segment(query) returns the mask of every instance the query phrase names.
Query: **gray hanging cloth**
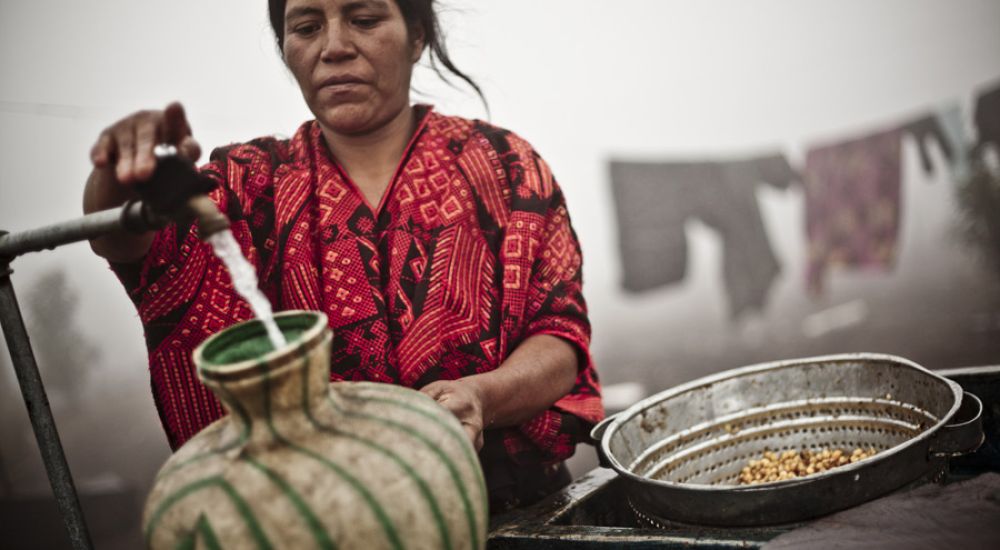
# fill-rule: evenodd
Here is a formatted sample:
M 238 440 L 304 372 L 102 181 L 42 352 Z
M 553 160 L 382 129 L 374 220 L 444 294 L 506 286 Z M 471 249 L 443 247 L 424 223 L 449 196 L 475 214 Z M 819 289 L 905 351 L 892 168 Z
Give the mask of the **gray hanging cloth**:
M 951 162 L 952 166 L 952 176 L 955 181 L 963 181 L 969 174 L 969 159 L 971 143 L 966 134 L 962 119 L 961 110 L 958 104 L 949 104 L 938 109 L 935 115 L 944 133 L 952 152 Z
M 954 152 L 951 143 L 939 118 L 934 114 L 929 114 L 904 125 L 903 131 L 908 132 L 914 137 L 917 143 L 923 169 L 926 173 L 930 173 L 934 170 L 928 148 L 928 142 L 933 139 L 937 141 L 945 157 L 950 163 L 954 162 Z
M 732 317 L 763 308 L 769 290 L 781 267 L 770 245 L 758 206 L 755 190 L 758 184 L 768 184 L 783 190 L 800 178 L 782 154 L 773 154 L 748 159 L 725 162 L 635 162 L 611 161 L 610 168 L 623 271 L 622 286 L 630 292 L 641 292 L 682 281 L 686 275 L 688 248 L 684 225 L 690 218 L 699 220 L 719 233 L 723 244 L 723 277 Z

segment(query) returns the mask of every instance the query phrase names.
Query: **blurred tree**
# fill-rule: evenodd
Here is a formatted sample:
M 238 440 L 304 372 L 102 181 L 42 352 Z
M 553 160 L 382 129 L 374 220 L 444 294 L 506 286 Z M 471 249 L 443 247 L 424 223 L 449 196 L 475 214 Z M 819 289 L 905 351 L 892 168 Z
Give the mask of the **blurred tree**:
M 967 243 L 974 247 L 987 264 L 1000 273 L 1000 159 L 1000 152 L 990 146 L 974 149 L 970 164 L 971 168 L 969 176 L 958 182 L 956 189 L 957 203 L 963 215 L 958 222 L 960 233 Z
M 31 338 L 35 355 L 50 401 L 65 402 L 74 405 L 79 404 L 89 372 L 99 355 L 98 350 L 79 329 L 76 314 L 80 305 L 80 298 L 76 290 L 71 287 L 66 272 L 61 269 L 55 269 L 44 273 L 34 281 L 25 294 L 26 298 L 20 305 L 26 309 L 27 330 Z
M 88 374 L 100 353 L 80 329 L 76 315 L 80 305 L 80 295 L 71 287 L 66 271 L 62 269 L 52 269 L 35 278 L 19 300 L 26 327 L 42 380 L 52 408 L 77 407 L 81 404 Z M 23 449 L 20 444 L 30 427 L 5 340 L 0 348 L 0 432 L 0 495 L 10 496 L 15 490 L 11 469 L 18 470 L 18 465 L 28 459 L 32 449 Z

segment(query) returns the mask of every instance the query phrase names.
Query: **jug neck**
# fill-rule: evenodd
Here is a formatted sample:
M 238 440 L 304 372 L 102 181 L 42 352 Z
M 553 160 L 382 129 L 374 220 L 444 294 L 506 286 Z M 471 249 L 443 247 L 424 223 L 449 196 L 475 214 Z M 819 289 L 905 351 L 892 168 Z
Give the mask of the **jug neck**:
M 196 353 L 195 358 L 201 380 L 220 399 L 230 416 L 230 422 L 243 433 L 248 440 L 269 441 L 282 438 L 289 431 L 316 414 L 317 409 L 329 406 L 326 399 L 329 391 L 331 332 L 323 315 L 322 325 L 313 325 L 280 349 L 268 352 L 258 357 L 229 364 L 215 364 L 205 359 L 205 353 Z M 231 337 L 233 346 L 240 345 L 238 329 L 235 334 L 219 333 L 224 337 Z

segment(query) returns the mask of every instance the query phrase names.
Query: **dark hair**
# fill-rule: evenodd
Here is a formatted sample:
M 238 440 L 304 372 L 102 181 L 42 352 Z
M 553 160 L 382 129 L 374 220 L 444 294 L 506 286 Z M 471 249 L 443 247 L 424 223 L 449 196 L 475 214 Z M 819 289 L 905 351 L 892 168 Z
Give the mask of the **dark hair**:
M 430 49 L 430 59 L 431 67 L 440 78 L 451 85 L 451 80 L 438 68 L 438 63 L 444 66 L 447 71 L 458 77 L 472 88 L 483 102 L 484 106 L 489 110 L 485 97 L 479 86 L 468 76 L 456 67 L 449 57 L 440 28 L 436 12 L 434 8 L 434 0 L 394 0 L 399 8 L 409 28 L 418 28 L 423 30 L 425 46 Z M 287 0 L 269 0 L 269 13 L 270 23 L 275 36 L 279 52 L 283 52 L 284 30 L 284 14 Z

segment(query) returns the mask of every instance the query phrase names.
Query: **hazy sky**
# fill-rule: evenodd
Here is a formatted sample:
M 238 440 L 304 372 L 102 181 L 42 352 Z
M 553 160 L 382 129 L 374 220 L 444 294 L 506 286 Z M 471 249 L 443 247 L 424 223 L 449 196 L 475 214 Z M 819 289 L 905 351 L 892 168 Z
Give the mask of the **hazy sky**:
M 705 227 L 694 225 L 691 278 L 678 288 L 639 299 L 622 294 L 606 163 L 611 157 L 722 156 L 779 148 L 797 161 L 809 144 L 879 128 L 942 104 L 958 102 L 968 119 L 975 88 L 1000 80 L 1000 2 L 993 0 L 800 0 L 719 1 L 607 0 L 473 2 L 449 1 L 444 24 L 455 63 L 480 82 L 490 102 L 493 122 L 526 136 L 548 160 L 564 190 L 585 254 L 586 295 L 591 303 L 599 368 L 609 373 L 621 367 L 635 337 L 647 342 L 690 331 L 726 331 L 728 326 L 718 275 L 718 241 Z M 89 170 L 87 152 L 101 129 L 126 113 L 180 99 L 187 106 L 194 133 L 206 148 L 267 134 L 289 135 L 310 115 L 274 49 L 263 2 L 240 0 L 99 0 L 0 0 L 0 229 L 21 230 L 80 215 L 82 185 Z M 162 445 L 148 391 L 141 331 L 132 306 L 107 267 L 82 244 L 17 260 L 14 281 L 21 295 L 43 274 L 61 268 L 81 298 L 71 322 L 100 350 L 87 387 L 115 385 L 142 396 L 127 412 L 156 445 Z M 866 291 L 883 293 L 895 283 L 933 277 L 966 280 L 925 260 L 948 266 L 965 262 L 962 252 L 949 249 L 946 232 L 954 210 L 945 175 L 911 177 L 906 183 L 908 220 L 925 220 L 923 226 L 907 221 L 904 258 L 896 278 L 869 284 Z M 793 192 L 760 196 L 771 240 L 785 268 L 764 323 L 791 331 L 806 313 L 855 298 L 856 285 L 834 281 L 826 304 L 806 301 L 801 278 L 803 247 L 801 197 Z M 416 83 L 442 112 L 483 118 L 485 111 L 471 92 L 446 88 L 422 69 Z M 37 345 L 58 345 L 60 334 L 35 335 Z M 904 148 L 908 174 L 916 163 L 911 143 Z

